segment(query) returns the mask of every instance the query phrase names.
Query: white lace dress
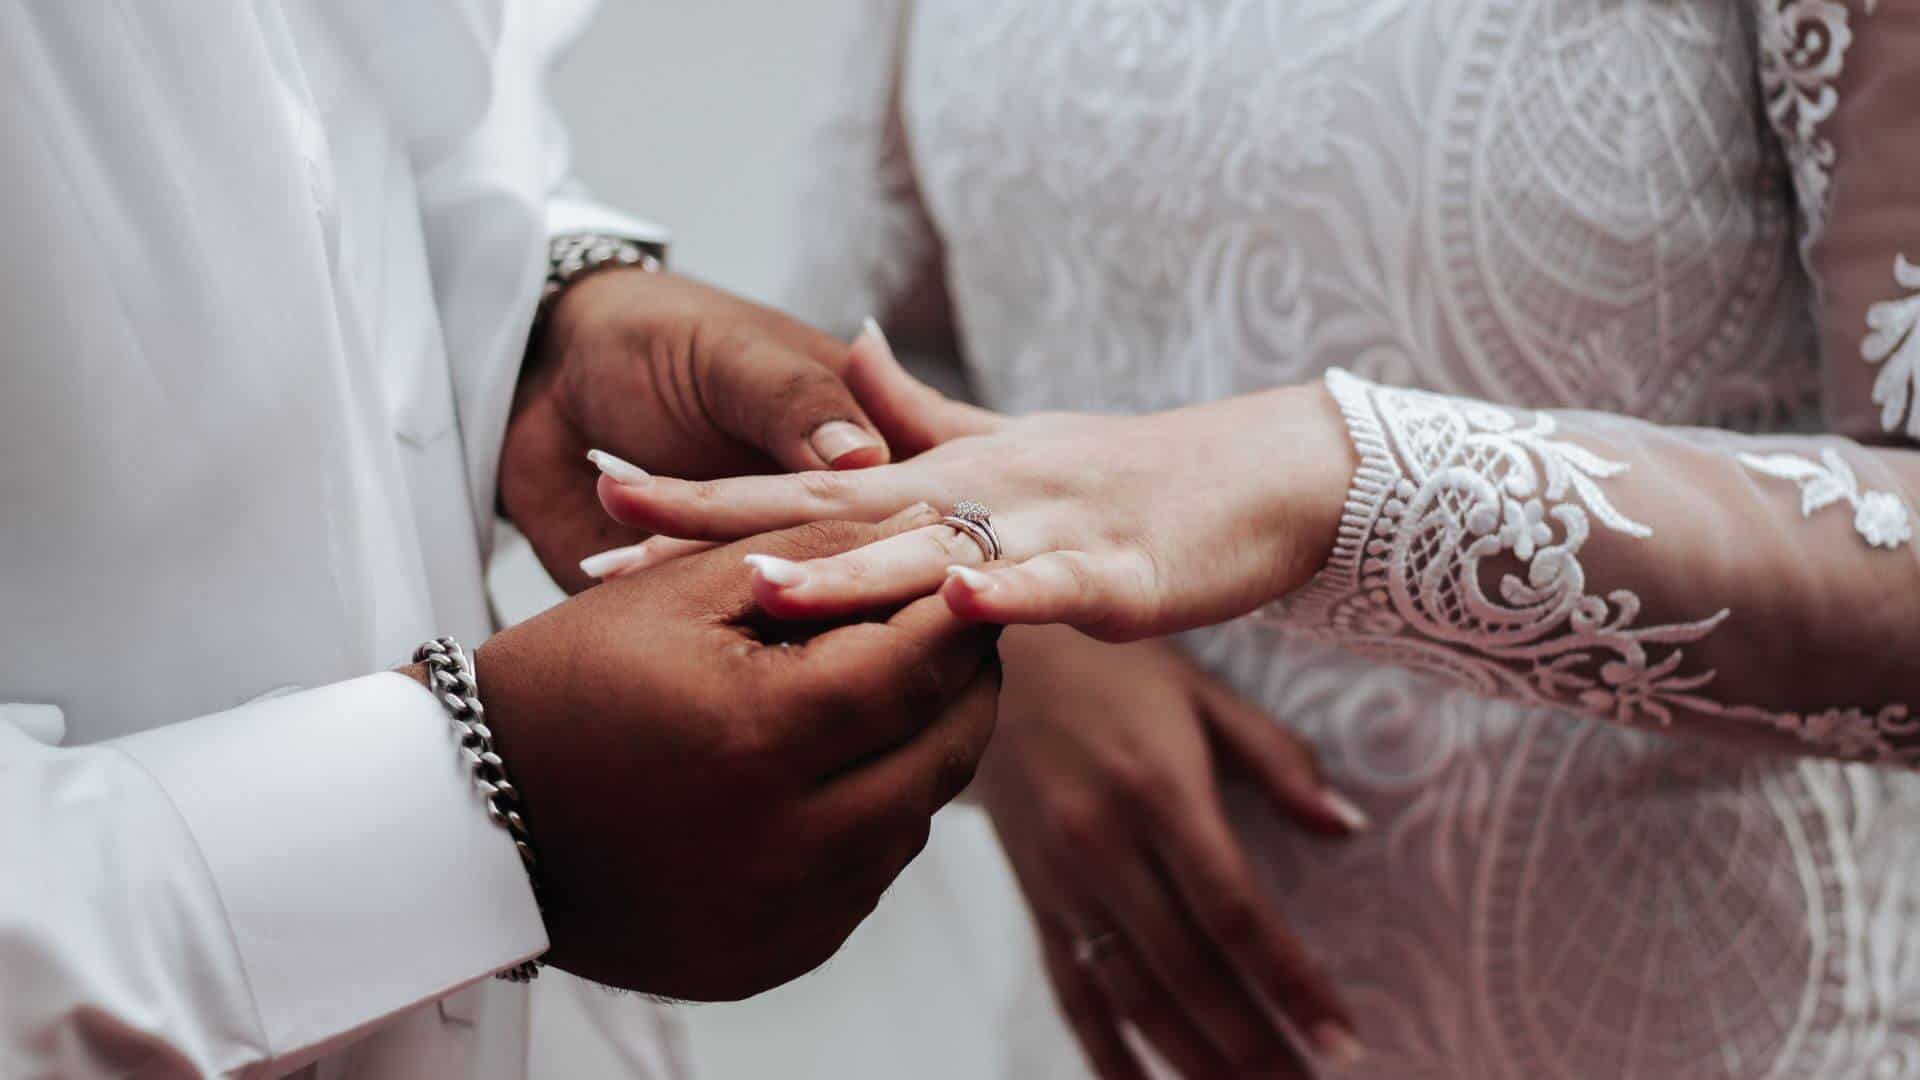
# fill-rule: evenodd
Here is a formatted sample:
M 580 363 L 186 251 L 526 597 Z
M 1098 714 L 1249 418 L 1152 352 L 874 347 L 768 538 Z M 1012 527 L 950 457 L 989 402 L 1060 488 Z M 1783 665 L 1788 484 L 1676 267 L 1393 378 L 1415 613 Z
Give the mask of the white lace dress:
M 1858 210 L 1855 202 L 1889 184 L 1920 201 L 1920 153 L 1910 132 L 1882 132 L 1878 145 L 1840 120 L 1850 63 L 1874 54 L 1874 20 L 1907 19 L 1902 42 L 1920 49 L 1911 11 L 1872 0 L 871 0 L 871 25 L 847 69 L 856 86 L 810 201 L 803 309 L 847 326 L 898 306 L 930 266 L 940 271 L 976 387 L 992 405 L 1036 409 L 1148 411 L 1318 376 L 1330 370 L 1364 460 L 1328 571 L 1274 618 L 1193 635 L 1207 663 L 1318 743 L 1336 783 L 1366 806 L 1378 826 L 1366 838 L 1336 848 L 1297 837 L 1249 801 L 1241 813 L 1289 916 L 1350 997 L 1371 1055 L 1361 1076 L 1419 1078 L 1920 1077 L 1920 778 L 1687 735 L 1802 744 L 1826 755 L 1911 760 L 1914 676 L 1889 675 L 1887 633 L 1917 624 L 1911 471 L 1844 439 L 1754 439 L 1654 424 L 1755 431 L 1816 426 L 1894 443 L 1920 433 L 1920 216 Z M 1905 180 L 1859 172 L 1836 184 L 1850 146 L 1908 145 Z M 1659 555 L 1664 537 L 1716 529 L 1729 556 L 1676 566 Z M 1063 1032 L 1019 1076 L 1077 1075 L 1077 1055 Z M 1920 102 L 1908 75 L 1859 94 Z M 1810 618 L 1855 627 L 1801 648 Z M 1749 546 L 1768 546 L 1770 563 L 1743 560 Z M 1466 689 L 1436 694 L 1433 672 Z

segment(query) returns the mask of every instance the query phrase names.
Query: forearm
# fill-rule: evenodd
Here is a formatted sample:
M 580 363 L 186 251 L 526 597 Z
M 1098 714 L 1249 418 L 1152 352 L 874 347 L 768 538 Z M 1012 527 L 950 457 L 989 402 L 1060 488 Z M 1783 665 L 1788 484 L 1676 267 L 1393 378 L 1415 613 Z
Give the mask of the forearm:
M 1920 693 L 1920 680 L 1899 646 L 1920 634 L 1920 569 L 1910 537 L 1920 460 L 1912 451 L 1868 449 L 1836 438 L 1763 438 L 1674 429 L 1598 414 L 1524 412 L 1334 379 L 1361 460 L 1327 569 L 1281 607 L 1293 625 L 1402 664 L 1428 668 L 1487 693 L 1562 706 L 1621 723 L 1681 724 L 1820 754 L 1880 759 L 1908 753 L 1905 721 Z

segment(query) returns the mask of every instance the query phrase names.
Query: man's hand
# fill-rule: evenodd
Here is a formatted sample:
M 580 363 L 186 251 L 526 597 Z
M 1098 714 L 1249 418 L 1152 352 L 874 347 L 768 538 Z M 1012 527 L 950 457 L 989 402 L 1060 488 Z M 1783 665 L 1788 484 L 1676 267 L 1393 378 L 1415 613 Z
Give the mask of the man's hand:
M 774 311 L 671 274 L 612 269 L 591 275 L 566 290 L 554 304 L 530 349 L 505 439 L 499 474 L 501 502 L 509 518 L 528 536 L 547 571 L 570 593 L 592 584 L 579 560 L 645 538 L 605 517 L 595 498 L 595 472 L 585 462 L 588 449 L 600 448 L 650 471 L 695 478 L 871 466 L 889 461 L 887 445 L 841 381 L 849 346 Z
M 811 637 L 757 616 L 742 556 L 751 551 L 801 558 L 849 548 L 881 534 L 877 527 L 831 524 L 807 527 L 694 556 L 592 590 L 494 638 L 477 652 L 476 667 L 496 744 L 520 792 L 534 843 L 553 965 L 602 983 L 675 998 L 723 1001 L 758 993 L 805 973 L 832 955 L 926 841 L 931 815 L 968 784 L 993 728 L 999 677 L 994 630 L 962 623 L 937 597 L 909 606 L 887 621 L 815 628 Z

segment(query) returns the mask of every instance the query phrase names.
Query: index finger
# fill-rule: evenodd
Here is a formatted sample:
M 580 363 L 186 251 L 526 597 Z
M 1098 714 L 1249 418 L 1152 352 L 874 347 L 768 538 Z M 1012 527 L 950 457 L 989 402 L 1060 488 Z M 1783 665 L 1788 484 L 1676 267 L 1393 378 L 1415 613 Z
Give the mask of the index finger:
M 616 520 L 652 533 L 680 538 L 726 541 L 823 520 L 877 522 L 920 500 L 945 505 L 923 469 L 909 464 L 838 472 L 823 471 L 694 482 L 655 476 L 622 482 L 603 476 L 597 489 L 603 508 Z

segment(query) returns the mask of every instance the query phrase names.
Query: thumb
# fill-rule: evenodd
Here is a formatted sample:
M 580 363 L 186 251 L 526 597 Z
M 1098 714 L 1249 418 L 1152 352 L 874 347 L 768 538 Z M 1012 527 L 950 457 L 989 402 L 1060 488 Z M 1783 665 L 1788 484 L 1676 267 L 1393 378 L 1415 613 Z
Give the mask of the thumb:
M 990 432 L 1003 422 L 998 414 L 953 400 L 913 377 L 899 362 L 880 327 L 871 317 L 852 345 L 844 376 L 857 398 L 879 424 L 878 428 L 902 458 L 910 457 L 956 438 Z
M 729 435 L 762 451 L 782 468 L 794 472 L 871 467 L 892 460 L 886 442 L 840 378 L 810 356 L 775 342 L 759 341 L 743 349 L 729 361 L 713 365 L 706 374 L 708 400 L 714 422 Z

